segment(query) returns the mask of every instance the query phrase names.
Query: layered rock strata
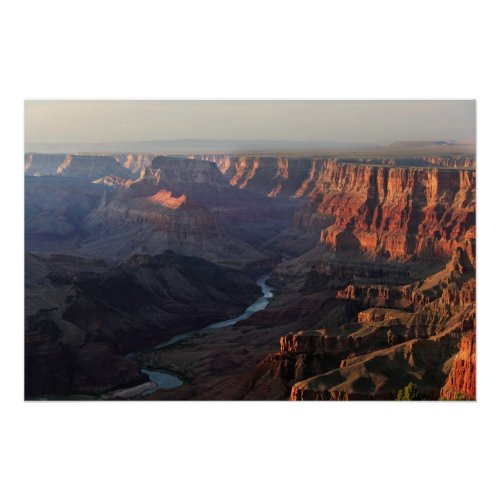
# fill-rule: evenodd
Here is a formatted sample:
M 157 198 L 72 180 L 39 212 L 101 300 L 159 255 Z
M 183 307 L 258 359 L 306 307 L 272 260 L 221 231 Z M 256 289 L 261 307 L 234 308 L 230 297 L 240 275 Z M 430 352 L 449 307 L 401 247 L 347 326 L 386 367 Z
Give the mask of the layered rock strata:
M 134 176 L 138 176 L 147 168 L 151 166 L 154 155 L 148 154 L 128 154 L 124 155 L 118 155 L 115 157 L 120 164 L 125 168 L 131 172 Z
M 321 231 L 320 242 L 336 253 L 396 260 L 421 259 L 450 259 L 454 249 L 463 241 L 474 236 L 475 218 L 475 172 L 431 169 L 403 168 L 385 168 L 345 165 L 326 161 L 321 164 L 308 195 L 309 208 L 316 215 L 333 223 Z
M 256 191 L 270 197 L 282 197 L 304 203 L 305 207 L 298 209 L 295 215 L 293 225 L 271 245 L 276 248 L 281 247 L 293 254 L 293 244 L 298 244 L 303 251 L 319 243 L 336 253 L 379 259 L 402 261 L 410 259 L 443 260 L 449 259 L 457 245 L 474 236 L 475 218 L 475 160 L 471 158 L 449 157 L 428 157 L 391 160 L 375 160 L 378 164 L 370 162 L 361 163 L 350 160 L 324 159 L 291 159 L 279 157 L 238 157 L 213 155 L 204 157 L 213 160 L 232 185 L 244 190 Z M 407 162 L 418 165 L 405 166 Z
M 124 258 L 133 252 L 158 253 L 168 249 L 187 255 L 201 256 L 211 261 L 233 265 L 247 265 L 268 259 L 267 255 L 255 249 L 252 243 L 260 238 L 276 234 L 288 223 L 290 216 L 289 211 L 256 194 L 241 192 L 229 185 L 215 165 L 206 161 L 167 157 L 156 157 L 151 166 L 144 170 L 139 179 L 123 183 L 88 216 L 86 227 L 88 232 L 95 236 L 82 244 L 81 252 L 90 255 L 102 255 L 112 259 Z M 102 182 L 117 184 L 109 179 Z
M 130 154 L 116 155 L 94 154 L 87 155 L 75 154 L 54 154 L 26 153 L 25 158 L 24 167 L 25 175 L 35 176 L 54 175 L 69 175 L 84 178 L 95 179 L 110 175 L 120 176 L 125 178 L 138 177 L 143 170 L 151 165 L 154 155 L 146 154 Z M 119 168 L 121 165 L 125 170 Z
M 454 358 L 451 370 L 445 384 L 440 392 L 441 399 L 448 400 L 476 400 L 476 350 L 475 333 L 471 332 L 463 336 L 459 350 Z
M 265 392 L 267 387 L 279 387 L 283 398 L 283 387 L 289 387 L 289 399 L 394 399 L 398 390 L 410 382 L 415 382 L 426 398 L 437 400 L 462 339 L 475 330 L 475 263 L 473 241 L 467 241 L 463 246 L 456 249 L 450 262 L 439 272 L 407 285 L 350 284 L 337 292 L 337 299 L 331 302 L 331 307 L 345 301 L 355 304 L 358 312 L 351 321 L 343 322 L 339 317 L 338 326 L 291 332 L 280 339 L 280 353 L 270 354 L 257 368 L 246 396 L 251 398 L 254 393 Z M 458 356 L 442 395 L 453 395 L 452 387 L 461 387 L 468 396 L 471 392 L 472 360 L 469 341 L 466 347 L 462 346 L 462 357 Z

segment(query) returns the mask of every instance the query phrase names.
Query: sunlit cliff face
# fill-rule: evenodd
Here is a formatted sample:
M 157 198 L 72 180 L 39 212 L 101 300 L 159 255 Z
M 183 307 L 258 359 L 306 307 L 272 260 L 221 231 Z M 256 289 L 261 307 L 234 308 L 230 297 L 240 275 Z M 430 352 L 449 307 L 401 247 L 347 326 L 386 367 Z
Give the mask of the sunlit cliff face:
M 173 196 L 171 191 L 164 190 L 160 190 L 155 194 L 147 198 L 147 200 L 154 204 L 160 205 L 165 208 L 176 209 L 183 205 L 187 201 L 187 196 L 184 194 L 178 197 Z

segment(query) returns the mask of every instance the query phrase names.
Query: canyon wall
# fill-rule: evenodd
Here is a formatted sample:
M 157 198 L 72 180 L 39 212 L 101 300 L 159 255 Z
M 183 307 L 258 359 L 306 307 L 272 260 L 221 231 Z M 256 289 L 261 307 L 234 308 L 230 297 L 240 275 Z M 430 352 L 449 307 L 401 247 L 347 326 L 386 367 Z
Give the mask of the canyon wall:
M 96 208 L 108 189 L 106 186 L 85 182 L 78 178 L 62 176 L 25 176 L 25 243 L 27 251 L 52 252 L 62 252 L 78 246 L 78 241 L 86 235 L 83 229 L 86 217 Z
M 301 208 L 295 213 L 294 226 L 282 238 L 295 234 L 295 238 L 308 232 L 321 244 L 338 254 L 358 255 L 374 259 L 381 258 L 400 261 L 412 259 L 448 259 L 460 243 L 475 235 L 475 159 L 446 156 L 350 162 L 330 158 L 320 159 L 295 159 L 280 157 L 266 157 L 207 155 L 202 158 L 213 160 L 231 184 L 243 190 L 256 191 L 269 197 L 280 197 L 296 200 Z
M 302 158 L 295 159 L 282 157 L 248 156 L 210 155 L 202 155 L 201 158 L 215 163 L 231 185 L 252 191 L 256 191 L 270 197 L 292 197 L 310 172 L 312 159 Z
M 123 155 L 116 155 L 115 157 L 118 162 L 125 168 L 129 170 L 133 175 L 138 175 L 146 168 L 151 166 L 154 156 L 150 154 L 127 154 Z
M 475 235 L 475 170 L 434 169 L 405 167 L 391 168 L 344 164 L 326 160 L 320 164 L 308 195 L 308 207 L 317 215 L 331 220 L 332 224 L 322 231 L 320 241 L 337 253 L 344 253 L 397 260 L 406 260 L 411 258 L 432 259 L 449 259 L 457 245 Z
M 475 156 L 433 156 L 367 159 L 326 157 L 322 158 L 313 157 L 303 157 L 235 155 L 206 154 L 208 155 L 187 155 L 191 157 L 214 162 L 231 184 L 243 189 L 254 190 L 271 197 L 289 197 L 300 198 L 314 179 L 315 175 L 325 162 L 334 164 L 402 167 L 434 167 L 444 169 L 474 169 L 476 164 Z
M 154 155 L 144 154 L 107 155 L 103 154 L 50 154 L 26 153 L 24 159 L 24 169 L 25 175 L 32 176 L 60 175 L 77 177 L 92 180 L 111 175 L 124 178 L 136 178 L 146 168 L 151 166 Z
M 397 391 L 410 382 L 416 383 L 425 399 L 437 399 L 441 394 L 442 399 L 475 399 L 474 379 L 475 361 L 474 343 L 471 339 L 475 331 L 475 262 L 473 241 L 467 241 L 464 245 L 456 249 L 450 262 L 437 272 L 404 285 L 384 283 L 384 273 L 377 278 L 375 273 L 364 278 L 352 276 L 349 284 L 335 292 L 335 282 L 319 280 L 316 290 L 302 288 L 300 303 L 305 303 L 321 292 L 331 291 L 322 319 L 317 317 L 316 328 L 291 331 L 280 338 L 279 352 L 270 353 L 246 380 L 245 398 L 257 399 L 263 394 L 274 394 L 275 398 L 332 400 L 361 399 L 395 399 Z
M 294 246 L 302 252 L 318 244 L 339 255 L 346 254 L 373 259 L 386 259 L 400 261 L 412 259 L 449 259 L 457 245 L 474 235 L 475 221 L 475 161 L 474 157 L 432 156 L 412 158 L 361 160 L 349 159 L 214 155 L 202 155 L 195 158 L 215 163 L 221 174 L 215 183 L 215 171 L 211 171 L 210 186 L 230 185 L 242 191 L 257 193 L 267 197 L 293 202 L 293 225 L 268 247 L 294 255 Z M 134 154 L 110 156 L 102 155 L 47 155 L 29 154 L 24 157 L 26 175 L 50 175 L 71 176 L 94 181 L 110 186 L 123 187 L 125 180 L 143 175 L 152 176 L 151 169 L 155 161 L 152 155 Z M 198 204 L 223 205 L 222 189 L 212 189 L 207 200 L 201 187 L 197 192 Z M 199 186 L 205 182 L 202 173 L 198 179 L 183 177 L 177 166 L 175 177 L 161 177 L 169 183 Z M 237 220 L 234 226 L 239 238 L 246 232 Z M 275 231 L 269 227 L 263 234 L 261 241 L 272 236 Z M 182 159 L 170 158 L 170 176 L 174 175 L 173 165 Z M 240 219 L 252 219 L 252 213 L 242 213 Z M 289 219 L 280 214 L 272 219 Z M 259 238 L 254 230 L 252 240 Z
M 51 394 L 96 394 L 129 385 L 135 385 L 149 380 L 136 363 L 123 355 L 129 352 L 145 348 L 166 340 L 181 332 L 205 326 L 210 323 L 241 313 L 259 293 L 259 289 L 252 280 L 240 272 L 224 269 L 202 259 L 182 256 L 169 251 L 157 256 L 137 255 L 116 266 L 108 266 L 101 260 L 90 260 L 68 255 L 55 255 L 45 256 L 26 253 L 25 300 L 25 381 L 27 398 Z
M 257 193 L 241 191 L 229 184 L 215 164 L 205 160 L 157 156 L 150 166 L 145 167 L 138 179 L 119 182 L 109 176 L 102 181 L 107 185 L 114 185 L 116 189 L 104 198 L 100 204 L 86 219 L 86 230 L 92 236 L 79 248 L 83 255 L 98 255 L 112 259 L 121 259 L 136 252 L 156 254 L 169 249 L 185 255 L 198 256 L 221 264 L 250 265 L 268 260 L 268 256 L 253 247 L 258 238 L 270 238 L 290 223 L 290 211 L 280 202 L 276 202 Z
M 68 155 L 57 169 L 57 175 L 76 177 L 83 179 L 93 180 L 107 176 L 114 176 L 124 178 L 130 178 L 130 171 L 124 167 L 114 158 L 109 156 L 87 155 Z
M 447 380 L 440 393 L 441 399 L 448 400 L 476 400 L 476 348 L 475 333 L 471 332 L 462 338 L 459 351 L 454 358 L 452 367 Z
M 58 167 L 62 164 L 66 157 L 64 154 L 25 154 L 25 158 L 24 169 L 25 175 L 31 176 L 35 176 L 56 175 Z

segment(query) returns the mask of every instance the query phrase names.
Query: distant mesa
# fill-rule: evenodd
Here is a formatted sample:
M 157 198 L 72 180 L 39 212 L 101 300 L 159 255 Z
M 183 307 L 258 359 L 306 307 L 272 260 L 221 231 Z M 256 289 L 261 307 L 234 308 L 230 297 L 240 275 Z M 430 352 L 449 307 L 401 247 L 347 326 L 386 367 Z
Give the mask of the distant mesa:
M 109 156 L 79 155 L 68 155 L 57 169 L 57 175 L 77 177 L 91 180 L 108 176 L 112 176 L 124 178 L 128 178 L 131 176 L 130 171 L 125 168 L 114 158 Z
M 60 176 L 73 177 L 90 180 L 104 179 L 110 177 L 126 179 L 137 178 L 143 170 L 151 165 L 153 156 L 142 154 L 113 155 L 95 154 L 61 154 L 27 153 L 25 157 L 24 170 L 26 176 Z
M 91 153 L 120 155 L 133 153 L 147 155 L 152 153 L 156 154 L 225 153 L 234 154 L 264 152 L 282 152 L 344 149 L 349 148 L 355 149 L 379 147 L 379 144 L 356 142 L 319 141 L 308 140 L 304 141 L 270 140 L 222 140 L 184 139 L 177 139 L 173 140 L 159 140 L 95 143 L 25 143 L 25 149 L 26 153 L 46 153 L 87 154 Z
M 451 141 L 442 140 L 438 141 L 397 141 L 391 144 L 387 147 L 392 148 L 411 148 L 415 147 L 420 148 L 436 146 L 461 146 L 469 143 L 460 142 L 462 141 Z

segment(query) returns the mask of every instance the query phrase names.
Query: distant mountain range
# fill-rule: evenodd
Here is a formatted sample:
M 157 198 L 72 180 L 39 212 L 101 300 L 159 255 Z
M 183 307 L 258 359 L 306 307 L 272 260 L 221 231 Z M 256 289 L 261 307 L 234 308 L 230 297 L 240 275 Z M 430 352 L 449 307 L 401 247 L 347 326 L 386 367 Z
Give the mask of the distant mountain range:
M 25 151 L 32 153 L 166 153 L 175 154 L 198 153 L 231 153 L 286 152 L 320 150 L 352 149 L 380 147 L 376 144 L 351 142 L 319 141 L 284 141 L 262 140 L 220 140 L 182 139 L 177 140 L 130 141 L 124 142 L 90 143 L 25 143 Z
M 397 141 L 391 144 L 387 147 L 394 148 L 421 147 L 439 146 L 468 146 L 473 145 L 472 143 L 463 141 L 445 140 L 441 140 L 437 141 Z
M 25 143 L 25 153 L 66 154 L 110 154 L 139 153 L 179 155 L 189 154 L 274 155 L 304 156 L 353 155 L 369 157 L 384 156 L 434 154 L 475 154 L 475 144 L 461 141 L 446 140 L 430 141 L 397 141 L 389 145 L 356 142 L 316 141 L 239 140 L 218 140 L 182 139 L 175 140 L 132 141 L 93 143 Z

